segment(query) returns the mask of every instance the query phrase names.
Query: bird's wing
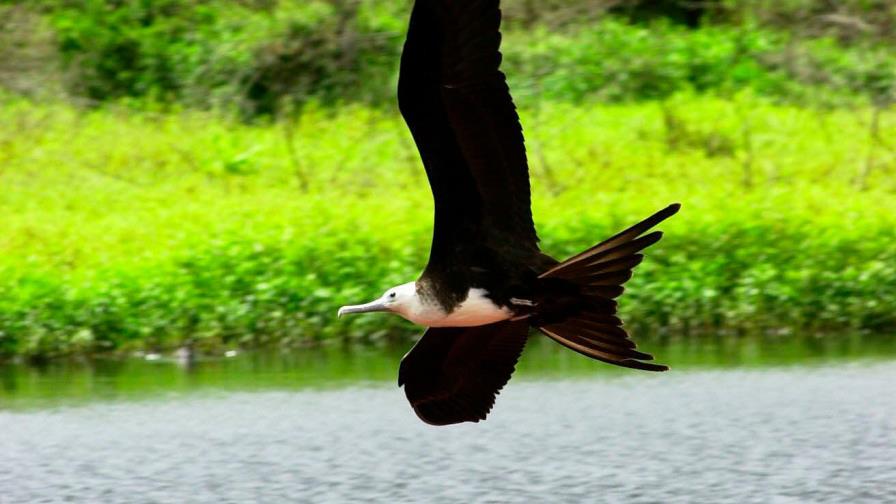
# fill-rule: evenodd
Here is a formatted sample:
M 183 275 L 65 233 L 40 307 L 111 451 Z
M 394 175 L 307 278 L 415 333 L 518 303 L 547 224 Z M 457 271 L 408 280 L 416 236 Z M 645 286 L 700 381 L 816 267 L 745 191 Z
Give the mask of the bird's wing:
M 477 422 L 486 418 L 494 403 L 497 394 L 510 378 L 528 337 L 528 325 L 525 320 L 517 321 L 505 321 L 483 326 L 461 328 L 429 328 L 402 361 L 399 370 L 399 384 L 404 386 L 406 395 L 417 415 L 425 422 L 434 425 L 446 425 L 468 421 Z
M 459 244 L 498 247 L 511 242 L 519 253 L 537 253 L 537 238 L 531 214 L 529 177 L 522 129 L 503 73 L 498 70 L 501 61 L 498 0 L 418 0 L 414 7 L 402 56 L 398 92 L 399 106 L 417 145 L 430 182 L 435 202 L 434 235 L 428 269 L 467 260 Z

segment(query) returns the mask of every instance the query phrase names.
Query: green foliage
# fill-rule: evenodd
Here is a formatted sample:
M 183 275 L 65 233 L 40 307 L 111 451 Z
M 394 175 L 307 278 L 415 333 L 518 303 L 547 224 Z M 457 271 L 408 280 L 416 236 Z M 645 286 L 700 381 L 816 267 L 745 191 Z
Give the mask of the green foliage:
M 63 105 L 41 105 L 6 99 L 0 109 L 0 205 L 0 354 L 48 355 L 84 351 L 172 347 L 190 338 L 200 345 L 302 344 L 312 341 L 377 341 L 414 335 L 418 330 L 389 315 L 334 318 L 338 306 L 370 299 L 388 287 L 414 278 L 426 261 L 431 223 L 431 197 L 412 141 L 397 115 L 360 105 L 334 109 L 307 106 L 296 121 L 257 125 L 229 122 L 207 113 L 152 114 L 105 109 L 84 113 Z M 684 203 L 682 212 L 663 227 L 667 237 L 650 251 L 622 299 L 621 308 L 635 335 L 676 337 L 709 332 L 820 330 L 892 330 L 896 325 L 896 197 L 896 152 L 886 139 L 896 137 L 896 110 L 879 110 L 875 135 L 869 109 L 824 111 L 774 105 L 748 94 L 725 100 L 679 95 L 665 101 L 623 105 L 571 105 L 550 102 L 523 112 L 533 173 L 534 211 L 545 251 L 559 257 L 570 255 L 675 200 Z
M 579 102 L 594 99 L 611 102 L 663 98 L 684 90 L 729 95 L 737 94 L 745 89 L 781 101 L 809 104 L 839 105 L 871 100 L 887 104 L 896 100 L 896 58 L 890 45 L 865 45 L 848 48 L 829 38 L 799 39 L 787 32 L 756 27 L 708 26 L 692 31 L 682 26 L 659 22 L 648 25 L 634 25 L 608 18 L 594 25 L 581 27 L 571 33 L 540 30 L 533 32 L 510 32 L 505 47 L 508 74 L 514 79 L 516 93 L 543 99 Z
M 231 108 L 236 103 L 246 115 L 272 114 L 283 97 L 297 102 L 313 98 L 333 101 L 345 96 L 360 100 L 382 98 L 384 89 L 389 88 L 399 44 L 399 17 L 372 2 L 328 2 L 324 1 L 271 3 L 217 2 L 170 0 L 150 2 L 135 0 L 112 2 L 102 0 L 82 0 L 65 3 L 50 11 L 62 56 L 74 74 L 73 92 L 99 102 L 126 96 L 195 106 Z
M 154 103 L 236 112 L 245 118 L 289 113 L 309 101 L 329 103 L 346 102 L 393 106 L 398 60 L 411 2 L 404 0 L 344 0 L 221 2 L 194 0 L 71 0 L 49 3 L 16 2 L 35 10 L 37 5 L 54 30 L 56 43 L 68 73 L 67 86 L 71 95 L 95 103 L 126 98 L 144 106 Z M 872 22 L 887 26 L 887 16 L 874 9 L 863 10 L 862 2 L 849 2 L 849 10 L 866 28 L 848 36 L 838 23 L 827 29 L 814 21 L 786 24 L 804 12 L 813 18 L 832 16 L 820 2 L 792 2 L 773 10 L 778 16 L 768 15 L 762 2 L 721 3 L 706 16 L 707 22 L 696 30 L 653 16 L 640 23 L 596 0 L 538 3 L 521 0 L 505 2 L 505 66 L 520 106 L 534 106 L 542 99 L 577 103 L 592 100 L 615 102 L 662 98 L 688 90 L 729 96 L 747 89 L 780 101 L 832 105 L 849 105 L 870 101 L 885 104 L 896 100 L 896 42 Z M 46 45 L 45 36 L 35 38 L 34 43 Z

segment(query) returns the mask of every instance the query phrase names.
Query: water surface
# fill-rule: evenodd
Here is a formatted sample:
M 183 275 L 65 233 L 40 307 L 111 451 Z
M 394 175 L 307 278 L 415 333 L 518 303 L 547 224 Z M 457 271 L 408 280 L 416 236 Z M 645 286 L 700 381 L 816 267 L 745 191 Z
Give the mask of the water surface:
M 825 340 L 814 338 L 675 346 L 654 350 L 675 367 L 672 373 L 653 374 L 611 369 L 547 344 L 528 348 L 519 372 L 499 398 L 496 408 L 487 422 L 434 429 L 417 421 L 393 380 L 400 352 L 332 350 L 294 354 L 251 354 L 229 359 L 200 360 L 191 370 L 179 367 L 174 360 L 74 363 L 39 369 L 8 365 L 0 371 L 0 502 L 350 502 L 853 502 L 896 502 L 896 367 L 892 338 L 870 343 L 855 339 Z

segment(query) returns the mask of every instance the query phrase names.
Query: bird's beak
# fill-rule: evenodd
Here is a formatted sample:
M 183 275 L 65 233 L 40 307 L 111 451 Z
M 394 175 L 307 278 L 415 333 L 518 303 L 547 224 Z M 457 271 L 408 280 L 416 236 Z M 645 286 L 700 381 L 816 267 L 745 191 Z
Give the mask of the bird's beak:
M 338 311 L 337 317 L 340 317 L 346 314 L 385 311 L 390 311 L 382 299 L 378 299 L 369 303 L 358 305 L 350 305 L 341 307 Z

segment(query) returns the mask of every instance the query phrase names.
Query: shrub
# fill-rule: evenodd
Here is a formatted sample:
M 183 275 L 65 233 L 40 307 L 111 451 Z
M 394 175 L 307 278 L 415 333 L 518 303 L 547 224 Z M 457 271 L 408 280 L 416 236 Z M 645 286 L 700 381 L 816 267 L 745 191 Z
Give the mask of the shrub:
M 189 339 L 208 346 L 380 341 L 410 337 L 419 330 L 391 316 L 334 318 L 337 306 L 370 299 L 389 287 L 414 278 L 426 262 L 431 222 L 431 196 L 413 144 L 398 115 L 366 107 L 308 108 L 291 123 L 247 125 L 196 112 L 164 114 L 100 110 L 84 113 L 63 105 L 45 106 L 6 100 L 0 108 L 0 214 L 4 217 L 0 245 L 0 353 L 46 355 L 83 351 L 171 347 Z M 662 226 L 667 236 L 648 252 L 620 303 L 625 319 L 639 337 L 687 337 L 744 332 L 892 331 L 896 326 L 896 262 L 895 153 L 871 134 L 871 109 L 822 111 L 775 105 L 746 94 L 727 101 L 682 95 L 663 102 L 607 106 L 543 103 L 537 111 L 523 109 L 533 175 L 534 211 L 544 250 L 560 258 L 571 255 L 672 201 L 682 201 L 683 212 Z M 893 110 L 878 111 L 877 137 L 885 139 L 896 135 Z
M 141 0 L 70 0 L 42 5 L 69 73 L 68 88 L 72 96 L 96 103 L 128 98 L 137 102 L 239 112 L 245 118 L 289 113 L 312 101 L 331 104 L 348 102 L 393 106 L 396 73 L 409 10 L 408 2 L 363 0 L 315 0 L 307 2 L 218 2 L 175 0 L 148 2 Z M 614 102 L 661 98 L 689 90 L 730 96 L 747 88 L 781 101 L 847 106 L 872 100 L 888 104 L 896 95 L 896 59 L 891 38 L 873 35 L 845 38 L 839 32 L 786 26 L 745 6 L 738 16 L 719 6 L 718 22 L 695 29 L 659 17 L 633 23 L 632 17 L 599 8 L 597 17 L 577 15 L 559 24 L 548 21 L 593 7 L 595 0 L 577 0 L 568 9 L 555 2 L 536 7 L 521 1 L 507 3 L 505 68 L 521 106 L 534 106 L 540 100 L 580 102 L 591 100 Z M 781 6 L 780 13 L 792 12 Z

